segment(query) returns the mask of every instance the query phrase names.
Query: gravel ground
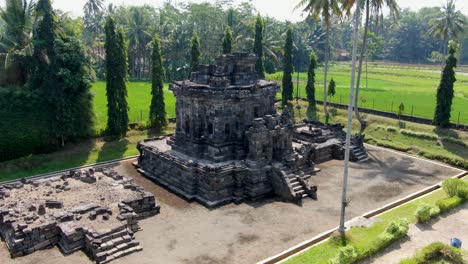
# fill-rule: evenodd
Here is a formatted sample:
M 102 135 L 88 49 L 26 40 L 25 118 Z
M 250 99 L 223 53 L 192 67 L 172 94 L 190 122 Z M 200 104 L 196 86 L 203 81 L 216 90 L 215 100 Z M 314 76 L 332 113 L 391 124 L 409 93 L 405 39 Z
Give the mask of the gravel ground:
M 129 162 L 122 163 L 113 169 L 124 175 L 135 177 L 136 183 L 155 194 L 161 207 L 161 214 L 140 222 L 143 231 L 137 233 L 136 238 L 145 249 L 141 252 L 120 259 L 112 263 L 254 263 L 282 251 L 329 229 L 333 228 L 339 224 L 339 210 L 341 195 L 343 161 L 334 160 L 316 166 L 323 170 L 313 177 L 318 187 L 318 201 L 306 199 L 302 206 L 283 202 L 275 197 L 253 202 L 247 202 L 239 205 L 231 204 L 215 209 L 208 209 L 194 202 L 188 202 L 140 176 Z M 349 191 L 350 204 L 347 210 L 347 220 L 355 217 L 438 182 L 445 178 L 459 173 L 461 171 L 378 148 L 368 147 L 371 161 L 359 164 L 353 163 L 350 170 Z M 37 252 L 29 256 L 11 260 L 4 245 L 0 249 L 0 263 L 91 263 L 81 251 L 65 258 L 55 249 Z
M 450 243 L 450 239 L 454 237 L 459 238 L 462 242 L 462 249 L 468 250 L 468 205 L 466 202 L 461 208 L 451 213 L 443 215 L 439 218 L 425 224 L 414 224 L 410 226 L 408 237 L 402 240 L 401 242 L 393 244 L 388 248 L 373 258 L 369 260 L 362 262 L 362 264 L 389 264 L 398 263 L 405 258 L 412 257 L 415 253 L 417 251 L 434 242 L 442 242 L 448 244 Z M 468 258 L 466 254 L 464 258 Z M 468 262 L 468 259 L 464 259 Z

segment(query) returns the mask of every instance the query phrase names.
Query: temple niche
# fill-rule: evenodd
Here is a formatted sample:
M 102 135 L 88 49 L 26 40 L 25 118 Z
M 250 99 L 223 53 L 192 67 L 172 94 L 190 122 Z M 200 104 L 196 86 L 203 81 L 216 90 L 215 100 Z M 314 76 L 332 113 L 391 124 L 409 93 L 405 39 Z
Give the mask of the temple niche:
M 200 65 L 197 71 L 192 73 L 190 80 L 172 82 L 170 87 L 176 98 L 176 133 L 168 138 L 148 139 L 138 144 L 140 155 L 138 162 L 139 172 L 189 200 L 194 199 L 209 207 L 232 202 L 241 202 L 247 199 L 256 199 L 274 193 L 293 202 L 309 196 L 316 199 L 316 188 L 311 181 L 311 175 L 316 172 L 315 163 L 342 157 L 343 151 L 342 131 L 312 124 L 295 125 L 289 112 L 277 113 L 275 106 L 275 97 L 279 90 L 278 83 L 260 79 L 255 70 L 256 55 L 242 53 L 223 55 L 216 60 L 216 65 Z M 325 159 L 319 159 L 322 154 L 327 154 Z

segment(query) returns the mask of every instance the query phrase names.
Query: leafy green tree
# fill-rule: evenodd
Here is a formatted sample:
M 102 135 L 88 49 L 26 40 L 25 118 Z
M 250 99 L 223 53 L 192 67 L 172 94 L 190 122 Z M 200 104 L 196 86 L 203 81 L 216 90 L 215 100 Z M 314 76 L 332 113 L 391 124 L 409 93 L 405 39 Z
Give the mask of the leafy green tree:
M 68 139 L 87 136 L 91 135 L 93 118 L 92 109 L 92 98 L 89 91 L 91 86 L 89 78 L 89 61 L 80 42 L 72 36 L 63 37 L 56 33 L 57 21 L 49 0 L 39 0 L 36 11 L 39 22 L 33 34 L 34 51 L 32 57 L 30 81 L 28 86 L 44 100 L 44 106 L 47 111 L 49 130 L 52 137 L 63 147 Z
M 262 79 L 263 78 L 265 77 L 264 59 L 263 46 L 263 33 L 265 28 L 264 21 L 260 14 L 258 14 L 256 18 L 255 27 L 255 31 L 253 54 L 257 55 L 256 70 Z
M 157 129 L 157 131 L 161 131 L 167 124 L 166 117 L 164 97 L 163 88 L 164 70 L 162 60 L 160 45 L 160 41 L 159 36 L 155 36 L 152 43 L 153 48 L 152 55 L 152 98 L 150 109 L 150 120 L 151 126 Z
M 323 100 L 324 110 L 327 123 L 330 115 L 327 108 L 327 82 L 328 70 L 330 51 L 330 33 L 331 21 L 333 17 L 338 16 L 342 16 L 342 12 L 339 5 L 341 1 L 339 0 L 301 0 L 297 7 L 299 8 L 303 8 L 303 11 L 309 13 L 316 21 L 320 16 L 323 24 L 326 29 L 325 38 L 326 36 L 325 55 L 324 82 L 324 93 L 323 91 L 324 96 Z
M 293 50 L 292 29 L 288 28 L 286 35 L 286 40 L 284 48 L 284 59 L 283 66 L 282 89 L 282 105 L 285 106 L 289 101 L 293 99 L 293 84 L 292 80 L 293 68 L 292 54 Z
M 108 113 L 107 133 L 120 137 L 125 136 L 128 129 L 128 125 L 129 121 L 128 116 L 127 91 L 126 85 L 128 68 L 127 59 L 127 47 L 123 31 L 122 29 L 117 27 L 112 17 L 108 17 L 105 26 L 106 37 L 105 41 L 106 61 L 106 85 Z
M 449 54 L 446 61 L 446 64 L 443 70 L 441 80 L 437 90 L 437 100 L 434 118 L 433 124 L 442 127 L 448 127 L 450 123 L 451 109 L 453 99 L 454 95 L 454 84 L 456 80 L 454 68 L 458 67 L 457 66 L 457 59 L 455 56 L 457 49 L 457 44 L 450 40 L 448 50 L 449 48 Z
M 200 62 L 200 58 L 201 54 L 200 49 L 200 42 L 197 33 L 194 33 L 191 42 L 191 56 L 190 69 L 190 73 L 196 71 L 198 66 Z
M 230 27 L 228 26 L 225 31 L 224 37 L 223 40 L 223 54 L 227 54 L 232 52 L 232 48 L 233 42 L 234 40 L 232 31 Z
M 333 97 L 336 93 L 336 84 L 333 78 L 334 77 L 332 77 L 329 84 L 328 89 L 328 95 Z
M 309 61 L 306 91 L 308 103 L 310 108 L 314 110 L 316 109 L 315 88 L 315 70 L 317 67 L 317 58 L 316 53 L 312 51 L 310 55 Z

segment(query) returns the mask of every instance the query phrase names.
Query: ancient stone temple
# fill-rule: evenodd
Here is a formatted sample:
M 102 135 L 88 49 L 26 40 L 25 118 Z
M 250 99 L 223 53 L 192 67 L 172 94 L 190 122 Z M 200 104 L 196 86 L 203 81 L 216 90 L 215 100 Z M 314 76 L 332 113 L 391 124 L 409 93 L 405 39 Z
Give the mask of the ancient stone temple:
M 308 196 L 315 197 L 316 188 L 311 181 L 311 174 L 315 173 L 315 157 L 322 152 L 332 153 L 326 159 L 339 158 L 343 156 L 342 140 L 328 142 L 337 136 L 332 132 L 321 144 L 325 143 L 324 147 L 317 147 L 313 141 L 314 136 L 308 132 L 298 132 L 290 114 L 286 111 L 280 114 L 275 110 L 275 97 L 279 90 L 277 83 L 260 79 L 255 70 L 256 56 L 249 54 L 228 54 L 218 58 L 215 65 L 200 65 L 197 72 L 192 73 L 190 80 L 173 82 L 170 87 L 176 97 L 176 133 L 168 138 L 148 139 L 138 144 L 140 155 L 138 162 L 139 171 L 151 179 L 190 200 L 194 199 L 209 207 L 231 202 L 240 202 L 246 199 L 255 199 L 273 193 L 288 199 L 297 201 Z

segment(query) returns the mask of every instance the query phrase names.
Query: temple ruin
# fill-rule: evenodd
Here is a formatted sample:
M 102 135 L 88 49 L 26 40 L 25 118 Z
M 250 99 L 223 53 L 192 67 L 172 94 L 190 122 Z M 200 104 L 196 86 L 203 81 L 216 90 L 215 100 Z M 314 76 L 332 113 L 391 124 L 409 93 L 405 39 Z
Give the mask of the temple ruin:
M 40 179 L 28 179 L 0 185 L 0 235 L 5 242 L 12 257 L 19 257 L 30 254 L 36 251 L 58 246 L 64 254 L 69 254 L 82 249 L 97 263 L 103 264 L 132 253 L 141 251 L 142 247 L 134 239 L 134 233 L 140 230 L 137 220 L 159 214 L 159 207 L 153 194 L 145 191 L 132 180 L 109 169 L 90 169 L 79 171 L 70 171 L 59 176 Z
M 273 193 L 292 201 L 299 201 L 306 197 L 316 198 L 317 188 L 310 177 L 317 172 L 316 164 L 332 159 L 342 159 L 344 155 L 343 131 L 341 126 L 328 126 L 318 123 L 295 125 L 290 112 L 286 111 L 278 113 L 275 107 L 275 97 L 279 90 L 278 83 L 260 79 L 255 70 L 256 56 L 249 54 L 227 54 L 218 58 L 215 65 L 200 65 L 197 71 L 192 73 L 190 80 L 172 82 L 170 87 L 176 98 L 176 133 L 168 138 L 152 138 L 139 143 L 137 147 L 140 152 L 137 165 L 141 173 L 178 194 L 190 200 L 195 200 L 209 207 L 215 206 L 231 202 L 241 202 L 247 199 L 257 199 Z M 353 156 L 356 160 L 364 160 L 367 156 L 358 135 L 353 141 Z

